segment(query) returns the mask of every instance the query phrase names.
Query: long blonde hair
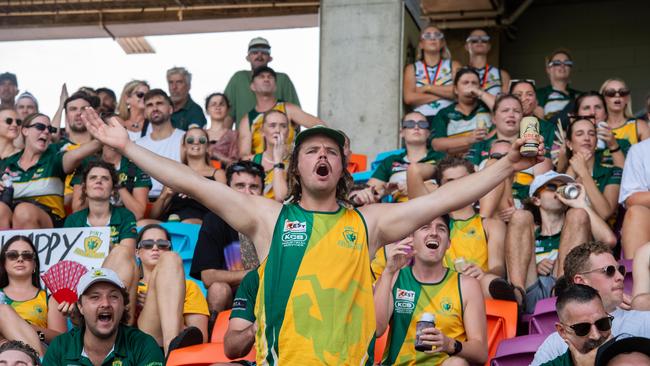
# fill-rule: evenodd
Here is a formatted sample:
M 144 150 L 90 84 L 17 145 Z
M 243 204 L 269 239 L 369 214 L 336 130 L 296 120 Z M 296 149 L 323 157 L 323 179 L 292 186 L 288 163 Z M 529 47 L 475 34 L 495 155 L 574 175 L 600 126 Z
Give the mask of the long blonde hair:
M 606 87 L 610 82 L 617 81 L 623 84 L 626 89 L 628 87 L 624 80 L 620 78 L 610 78 L 605 81 L 601 86 L 599 90 L 599 93 L 604 96 L 604 91 Z M 634 115 L 632 111 L 632 105 L 631 107 L 632 102 L 631 98 L 628 98 L 625 109 L 624 110 L 624 117 L 629 119 L 634 117 Z M 605 102 L 605 108 L 607 111 L 607 105 Z
M 126 83 L 123 89 L 119 100 L 118 109 L 118 113 L 119 117 L 125 121 L 129 120 L 130 116 L 130 112 L 127 103 L 127 99 L 133 92 L 137 87 L 141 85 L 146 86 L 149 90 L 150 88 L 149 84 L 145 81 L 141 80 L 133 80 Z

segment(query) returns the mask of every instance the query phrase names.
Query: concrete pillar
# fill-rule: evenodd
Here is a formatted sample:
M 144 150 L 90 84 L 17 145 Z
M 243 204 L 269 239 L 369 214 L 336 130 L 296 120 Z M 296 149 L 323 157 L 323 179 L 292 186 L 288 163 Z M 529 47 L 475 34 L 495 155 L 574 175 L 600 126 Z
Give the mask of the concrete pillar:
M 401 87 L 403 64 L 403 27 L 405 8 L 403 1 L 395 0 L 322 0 L 320 16 L 320 55 L 319 116 L 330 125 L 346 132 L 351 138 L 353 152 L 367 154 L 371 162 L 378 152 L 399 148 L 398 126 L 402 105 Z

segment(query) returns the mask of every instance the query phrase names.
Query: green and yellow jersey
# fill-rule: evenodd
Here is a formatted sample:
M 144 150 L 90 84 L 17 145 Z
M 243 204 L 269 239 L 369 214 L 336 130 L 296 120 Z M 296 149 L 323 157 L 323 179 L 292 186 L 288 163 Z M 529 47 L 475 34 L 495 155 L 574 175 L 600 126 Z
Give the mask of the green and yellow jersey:
M 368 247 L 367 229 L 363 217 L 357 210 L 340 207 L 336 212 L 320 212 L 303 210 L 298 204 L 288 204 L 283 206 L 275 226 L 272 242 L 268 256 L 258 270 L 260 283 L 255 306 L 255 316 L 258 322 L 258 331 L 256 337 L 257 363 L 273 365 L 355 365 L 372 364 L 376 324 Z
M 488 255 L 487 236 L 484 229 L 482 217 L 478 213 L 466 220 L 450 219 L 450 245 L 445 254 L 444 262 L 446 267 L 454 269 L 454 261 L 462 256 L 466 262 L 473 263 L 479 267 L 486 273 L 488 270 Z
M 12 299 L 5 294 L 5 303 L 12 307 L 21 318 L 30 324 L 43 328 L 47 328 L 48 300 L 45 290 L 39 290 L 35 297 L 31 299 L 23 301 L 17 301 Z M 1 289 L 0 292 L 5 293 Z
M 263 152 L 265 148 L 264 143 L 264 138 L 262 132 L 262 128 L 264 120 L 264 113 L 260 113 L 254 108 L 248 112 L 249 125 L 252 137 L 252 154 L 258 154 Z M 292 146 L 297 132 L 300 128 L 295 124 L 291 122 L 290 123 L 285 142 L 287 146 Z M 286 113 L 286 103 L 282 101 L 277 101 L 275 105 L 270 109 Z

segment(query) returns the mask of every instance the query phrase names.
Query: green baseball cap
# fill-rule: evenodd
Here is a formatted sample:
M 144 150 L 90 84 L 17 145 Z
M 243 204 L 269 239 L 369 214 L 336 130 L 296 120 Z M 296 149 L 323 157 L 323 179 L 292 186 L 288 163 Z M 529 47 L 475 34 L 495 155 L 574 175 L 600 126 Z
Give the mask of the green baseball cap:
M 345 143 L 345 138 L 342 132 L 335 129 L 330 128 L 323 125 L 316 125 L 316 126 L 306 129 L 302 131 L 296 136 L 295 143 L 295 148 L 297 148 L 301 145 L 304 140 L 310 137 L 320 135 L 328 137 L 335 141 L 342 149 Z

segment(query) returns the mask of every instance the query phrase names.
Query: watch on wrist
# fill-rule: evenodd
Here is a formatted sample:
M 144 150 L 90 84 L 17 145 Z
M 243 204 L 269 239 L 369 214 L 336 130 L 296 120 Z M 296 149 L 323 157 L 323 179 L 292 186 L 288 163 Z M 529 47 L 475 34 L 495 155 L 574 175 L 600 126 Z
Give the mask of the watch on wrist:
M 276 168 L 283 169 L 284 171 L 285 167 L 285 164 L 281 162 L 279 163 L 277 163 L 273 165 L 274 170 Z
M 454 351 L 448 355 L 453 356 L 459 354 L 462 350 L 462 344 L 460 341 L 456 340 L 455 339 L 454 346 Z
M 38 330 L 36 332 L 41 342 L 45 342 L 46 341 L 45 336 L 45 335 L 42 331 Z

